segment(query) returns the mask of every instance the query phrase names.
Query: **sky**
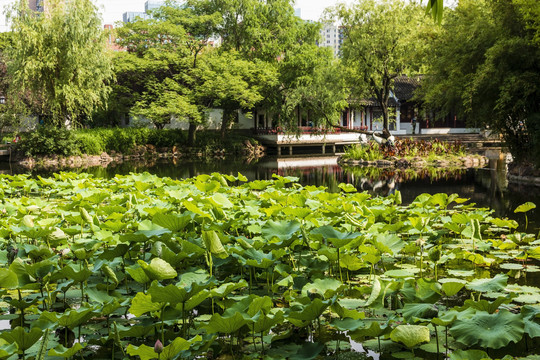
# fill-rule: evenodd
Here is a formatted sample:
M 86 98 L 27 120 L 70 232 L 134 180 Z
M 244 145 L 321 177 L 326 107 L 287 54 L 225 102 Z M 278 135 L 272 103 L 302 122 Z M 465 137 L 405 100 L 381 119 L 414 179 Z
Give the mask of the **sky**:
M 144 11 L 144 5 L 147 0 L 94 0 L 94 1 L 100 10 L 105 24 L 113 24 L 119 21 L 122 21 L 122 16 L 124 12 L 133 11 Z M 295 8 L 301 8 L 301 17 L 306 20 L 319 20 L 322 13 L 325 8 L 336 4 L 339 0 L 296 0 Z M 0 9 L 2 10 L 2 14 L 0 17 L 0 31 L 4 31 L 8 30 L 3 12 L 5 6 L 12 3 L 15 0 L 0 0 Z M 353 0 L 345 0 L 346 3 L 351 3 Z

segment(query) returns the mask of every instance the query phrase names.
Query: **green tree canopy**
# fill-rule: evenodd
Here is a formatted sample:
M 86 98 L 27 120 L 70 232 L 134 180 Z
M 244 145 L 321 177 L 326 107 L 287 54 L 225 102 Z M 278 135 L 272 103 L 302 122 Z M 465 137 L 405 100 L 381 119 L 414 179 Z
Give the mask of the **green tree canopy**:
M 12 23 L 13 45 L 7 53 L 8 61 L 8 71 L 11 83 L 8 96 L 21 98 L 28 113 L 45 116 L 51 124 L 62 126 L 68 121 L 73 125 L 92 114 L 95 109 L 105 104 L 110 91 L 109 84 L 113 77 L 111 58 L 106 49 L 105 37 L 101 25 L 101 20 L 96 8 L 90 0 L 49 0 L 47 13 L 40 14 L 29 9 L 26 1 L 17 1 L 12 7 L 9 14 Z
M 449 111 L 454 108 L 467 117 L 470 123 L 477 126 L 487 126 L 503 134 L 512 154 L 519 160 L 537 160 L 540 153 L 540 74 L 540 44 L 538 40 L 538 18 L 534 15 L 540 13 L 540 3 L 526 0 L 490 0 L 468 1 L 462 0 L 455 10 L 451 11 L 445 17 L 441 31 L 432 44 L 432 54 L 430 70 L 423 86 L 423 96 L 427 104 L 434 108 Z
M 342 4 L 337 6 L 332 13 L 342 24 L 345 37 L 342 48 L 342 58 L 344 65 L 351 71 L 350 84 L 353 95 L 359 98 L 368 97 L 374 97 L 382 110 L 384 128 L 388 130 L 389 120 L 389 109 L 388 102 L 395 78 L 400 75 L 414 75 L 419 73 L 423 62 L 423 57 L 426 46 L 426 37 L 430 32 L 429 28 L 430 24 L 425 20 L 424 12 L 418 5 L 405 3 L 401 1 L 389 1 L 361 0 L 351 7 Z

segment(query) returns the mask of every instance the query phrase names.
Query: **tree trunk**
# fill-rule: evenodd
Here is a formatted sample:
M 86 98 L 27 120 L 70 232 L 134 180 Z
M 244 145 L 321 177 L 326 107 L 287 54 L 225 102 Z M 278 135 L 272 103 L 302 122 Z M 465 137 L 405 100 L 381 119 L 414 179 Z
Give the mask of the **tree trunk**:
M 232 110 L 228 109 L 224 109 L 223 112 L 222 118 L 221 135 L 221 139 L 224 140 L 226 133 L 230 126 L 231 121 L 234 113 Z
M 188 136 L 188 145 L 189 147 L 193 147 L 195 144 L 196 136 L 197 124 L 192 122 L 189 123 Z

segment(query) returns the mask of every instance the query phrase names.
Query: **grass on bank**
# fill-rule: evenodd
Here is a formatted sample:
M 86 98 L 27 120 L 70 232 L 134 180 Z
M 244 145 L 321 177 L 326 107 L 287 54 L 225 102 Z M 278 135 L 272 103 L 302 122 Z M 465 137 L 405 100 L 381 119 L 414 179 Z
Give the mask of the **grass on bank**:
M 41 127 L 34 131 L 20 134 L 21 139 L 17 146 L 17 150 L 26 156 L 45 155 L 73 156 L 80 155 L 98 155 L 104 152 L 108 153 L 115 152 L 129 154 L 135 151 L 139 146 L 152 145 L 158 148 L 171 148 L 176 145 L 181 151 L 187 149 L 187 131 L 176 129 L 123 128 L 98 128 L 92 129 L 70 130 L 47 127 Z M 223 140 L 217 131 L 198 131 L 195 146 L 201 152 L 211 152 L 223 149 L 230 153 L 240 152 L 245 146 L 244 141 L 249 140 L 253 145 L 256 141 L 244 135 L 236 133 L 229 133 Z

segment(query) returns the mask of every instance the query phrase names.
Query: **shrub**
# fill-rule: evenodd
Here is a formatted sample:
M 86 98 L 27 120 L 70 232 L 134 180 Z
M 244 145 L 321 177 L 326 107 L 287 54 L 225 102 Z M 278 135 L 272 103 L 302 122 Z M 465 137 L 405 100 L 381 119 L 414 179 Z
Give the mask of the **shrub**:
M 100 134 L 89 132 L 75 132 L 74 135 L 80 149 L 80 153 L 84 154 L 93 155 L 98 155 L 106 151 L 106 147 L 102 137 L 98 136 Z
M 18 150 L 22 152 L 27 156 L 56 154 L 66 156 L 81 154 L 78 142 L 73 132 L 65 129 L 48 126 L 41 126 L 35 131 L 25 133 L 21 134 L 21 140 L 17 146 Z

